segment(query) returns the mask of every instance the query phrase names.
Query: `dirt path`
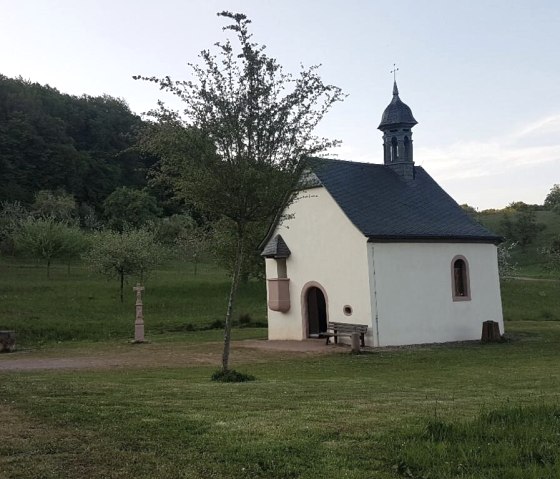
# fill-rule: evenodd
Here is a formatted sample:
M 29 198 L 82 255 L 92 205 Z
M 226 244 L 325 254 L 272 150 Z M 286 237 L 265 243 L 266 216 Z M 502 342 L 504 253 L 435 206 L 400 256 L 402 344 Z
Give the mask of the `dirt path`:
M 554 282 L 559 282 L 560 280 L 551 278 L 535 278 L 531 277 L 515 276 L 504 277 L 507 279 L 519 280 L 528 281 L 535 281 Z
M 162 343 L 96 345 L 90 349 L 86 346 L 79 348 L 51 348 L 43 350 L 26 350 L 13 353 L 0 355 L 0 372 L 44 370 L 88 370 L 128 368 L 191 367 L 205 365 L 219 367 L 221 360 L 222 342 L 192 343 L 167 342 Z M 326 346 L 322 340 L 288 341 L 245 340 L 232 342 L 232 363 L 250 363 L 267 361 L 273 359 L 293 359 L 293 357 L 336 353 L 349 350 L 343 346 Z

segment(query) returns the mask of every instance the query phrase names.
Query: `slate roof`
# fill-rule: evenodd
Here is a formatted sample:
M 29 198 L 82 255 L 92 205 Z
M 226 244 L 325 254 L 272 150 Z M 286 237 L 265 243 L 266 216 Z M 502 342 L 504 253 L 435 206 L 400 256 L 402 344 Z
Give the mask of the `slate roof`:
M 281 235 L 276 235 L 267 243 L 262 252 L 261 256 L 268 258 L 276 258 L 274 259 L 288 258 L 291 254 L 291 252 Z
M 412 112 L 409 106 L 407 105 L 400 99 L 397 85 L 395 81 L 393 91 L 393 97 L 391 103 L 388 105 L 383 113 L 381 122 L 377 129 L 383 130 L 390 126 L 396 125 L 413 126 L 417 124 L 417 122 L 413 116 Z
M 499 243 L 502 239 L 473 220 L 430 176 L 422 167 L 415 167 L 415 178 L 407 182 L 389 167 L 379 164 L 374 164 L 312 158 L 308 164 L 318 178 L 353 224 L 371 241 L 441 241 Z

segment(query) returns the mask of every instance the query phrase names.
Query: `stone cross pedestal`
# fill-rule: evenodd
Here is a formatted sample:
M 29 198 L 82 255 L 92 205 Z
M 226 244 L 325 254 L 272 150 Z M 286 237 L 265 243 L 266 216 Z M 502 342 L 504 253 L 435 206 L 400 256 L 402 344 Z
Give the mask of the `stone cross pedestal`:
M 143 310 L 142 293 L 145 288 L 138 283 L 133 289 L 136 293 L 136 307 L 135 330 L 135 337 L 134 341 L 137 343 L 141 343 L 145 341 L 144 336 L 144 329 Z

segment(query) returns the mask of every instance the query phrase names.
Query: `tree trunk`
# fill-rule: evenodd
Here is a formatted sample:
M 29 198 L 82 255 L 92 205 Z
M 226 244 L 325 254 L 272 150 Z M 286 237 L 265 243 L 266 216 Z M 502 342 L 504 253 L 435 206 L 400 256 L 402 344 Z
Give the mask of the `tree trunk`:
M 124 272 L 121 272 L 120 275 L 120 302 L 123 303 L 123 299 L 124 281 Z
M 47 278 L 50 279 L 50 267 L 51 261 L 49 260 L 47 260 Z
M 233 273 L 229 297 L 225 320 L 224 337 L 224 346 L 222 360 L 222 371 L 226 372 L 229 368 L 229 360 L 231 336 L 232 318 L 233 308 L 239 282 L 243 260 L 244 248 L 244 234 L 240 231 L 238 238 L 238 242 L 236 254 L 235 267 Z
M 195 253 L 194 258 L 194 274 L 196 277 L 197 273 L 198 259 L 198 257 Z

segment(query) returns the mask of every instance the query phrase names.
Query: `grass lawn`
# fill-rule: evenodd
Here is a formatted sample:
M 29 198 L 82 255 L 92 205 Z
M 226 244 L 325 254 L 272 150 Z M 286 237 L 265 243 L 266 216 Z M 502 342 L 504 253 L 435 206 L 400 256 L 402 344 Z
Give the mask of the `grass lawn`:
M 460 466 L 430 459 L 443 448 L 452 451 L 474 442 L 460 433 L 462 427 L 471 431 L 480 413 L 508 407 L 557 405 L 560 392 L 560 322 L 509 322 L 511 341 L 494 345 L 471 344 L 384 350 L 357 356 L 342 354 L 293 359 L 287 356 L 235 365 L 244 371 L 258 376 L 256 383 L 222 384 L 209 382 L 212 366 L 177 368 L 154 366 L 137 369 L 62 372 L 53 371 L 5 373 L 0 379 L 0 414 L 4 430 L 0 444 L 0 478 L 69 478 L 80 477 L 113 478 L 316 478 L 467 477 L 471 478 L 556 477 L 560 460 L 560 437 L 550 421 L 537 421 L 539 427 L 525 449 L 532 451 L 539 444 L 539 434 L 546 434 L 549 457 L 545 462 L 525 460 L 522 466 L 499 465 L 500 455 L 471 464 L 460 456 L 452 455 Z M 446 446 L 441 436 L 426 441 L 425 432 L 435 420 L 458 431 L 461 441 Z M 522 475 L 531 466 L 538 475 Z M 475 440 L 477 447 L 487 447 Z
M 146 317 L 149 345 L 135 346 L 125 342 L 132 335 L 134 294 L 130 294 L 125 305 L 118 304 L 118 285 L 92 276 L 78 267 L 56 269 L 50 282 L 36 265 L 3 262 L 0 283 L 0 329 L 17 328 L 23 352 L 0 356 L 0 364 L 15 359 L 85 358 L 94 360 L 116 354 L 143 354 L 143 361 L 129 362 L 117 368 L 108 365 L 81 370 L 3 371 L 0 377 L 0 479 L 119 478 L 427 478 L 560 478 L 560 324 L 559 283 L 542 281 L 508 281 L 502 287 L 508 342 L 483 346 L 477 343 L 386 349 L 355 356 L 350 354 L 280 354 L 234 346 L 233 367 L 256 376 L 258 381 L 238 384 L 213 383 L 208 379 L 219 363 L 221 330 L 206 328 L 223 317 L 229 279 L 219 270 L 207 267 L 195 279 L 182 264 L 159 271 L 147 282 Z M 253 281 L 242 289 L 237 315 L 248 312 L 255 321 L 264 319 L 264 287 Z M 248 328 L 235 330 L 236 339 L 264 337 L 266 329 Z M 184 357 L 201 359 L 183 364 Z

